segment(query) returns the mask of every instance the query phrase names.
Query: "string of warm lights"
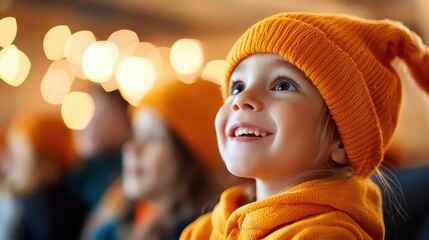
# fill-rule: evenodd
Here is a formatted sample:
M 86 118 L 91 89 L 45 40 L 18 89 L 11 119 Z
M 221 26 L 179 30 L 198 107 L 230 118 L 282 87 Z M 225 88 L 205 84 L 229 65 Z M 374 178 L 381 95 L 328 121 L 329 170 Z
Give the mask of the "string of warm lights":
M 106 40 L 97 40 L 93 32 L 84 30 L 72 33 L 67 25 L 59 25 L 50 29 L 43 38 L 43 47 L 46 58 L 52 61 L 41 82 L 40 88 L 43 99 L 50 104 L 61 105 L 61 114 L 65 123 L 69 128 L 77 130 L 85 128 L 92 118 L 95 110 L 94 101 L 88 93 L 77 91 L 71 91 L 71 86 L 76 79 L 89 80 L 100 85 L 107 91 L 119 90 L 124 98 L 132 105 L 136 106 L 144 95 L 155 85 L 171 79 L 178 79 L 187 83 L 193 83 L 200 75 L 203 79 L 219 83 L 223 76 L 225 64 L 224 60 L 214 60 L 207 62 L 204 68 L 204 51 L 202 43 L 195 39 L 179 39 L 171 47 L 158 47 L 148 42 L 141 42 L 137 34 L 130 30 L 124 29 L 113 32 Z M 17 86 L 23 82 L 27 76 L 31 64 L 27 57 L 12 44 L 16 34 L 16 20 L 12 18 L 5 18 L 0 21 L 0 46 L 4 48 L 0 53 L 0 77 L 11 85 Z

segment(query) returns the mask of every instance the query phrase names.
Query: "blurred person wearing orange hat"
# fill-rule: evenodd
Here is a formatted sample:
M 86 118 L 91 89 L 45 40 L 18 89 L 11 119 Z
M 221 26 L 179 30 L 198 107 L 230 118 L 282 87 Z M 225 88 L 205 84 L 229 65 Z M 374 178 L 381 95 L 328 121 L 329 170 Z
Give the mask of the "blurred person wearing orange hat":
M 72 141 L 72 131 L 68 129 L 60 118 L 47 114 L 20 114 L 15 116 L 10 123 L 7 134 L 7 143 L 9 154 L 6 176 L 6 183 L 11 190 L 17 202 L 18 212 L 15 222 L 11 230 L 11 239 L 75 239 L 78 235 L 83 216 L 80 211 L 77 211 L 79 204 L 69 197 L 67 193 L 65 177 L 70 168 L 75 164 L 76 156 Z
M 418 85 L 429 93 L 429 50 L 422 43 L 419 37 L 400 23 L 388 20 L 370 20 L 338 14 L 283 13 L 263 19 L 248 29 L 234 44 L 227 57 L 227 72 L 222 90 L 225 102 L 216 116 L 216 127 L 219 149 L 229 171 L 237 176 L 256 179 L 255 189 L 238 186 L 226 190 L 212 213 L 203 216 L 186 228 L 180 239 L 384 239 L 385 234 L 382 211 L 382 201 L 380 189 L 368 177 L 375 173 L 380 174 L 378 169 L 391 142 L 398 120 L 402 88 L 398 74 L 391 62 L 398 59 L 405 62 Z
M 223 188 L 238 180 L 227 172 L 218 153 L 214 125 L 214 117 L 222 101 L 218 85 L 199 79 L 195 83 L 186 84 L 176 80 L 156 87 L 146 94 L 137 108 L 133 112 L 132 117 L 133 137 L 123 146 L 124 158 L 124 169 L 122 183 L 122 188 L 126 197 L 136 202 L 136 206 L 131 231 L 122 235 L 116 232 L 116 239 L 177 239 L 183 228 L 191 221 L 201 214 L 204 207 L 220 194 Z M 99 232 L 98 239 L 105 239 L 106 235 Z
M 72 167 L 76 158 L 72 142 L 71 130 L 67 128 L 60 118 L 42 115 L 38 116 L 33 116 L 17 115 L 12 121 L 9 127 L 8 134 L 8 140 L 11 156 L 11 165 L 6 178 L 15 194 L 24 195 L 31 194 L 38 190 L 44 184 L 56 181 L 63 173 Z

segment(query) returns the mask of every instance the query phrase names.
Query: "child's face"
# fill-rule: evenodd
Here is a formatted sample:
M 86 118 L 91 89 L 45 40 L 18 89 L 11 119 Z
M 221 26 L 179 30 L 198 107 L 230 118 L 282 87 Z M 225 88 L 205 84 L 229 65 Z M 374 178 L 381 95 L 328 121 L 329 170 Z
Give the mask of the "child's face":
M 221 154 L 230 172 L 237 176 L 268 180 L 274 183 L 280 183 L 304 171 L 316 168 L 316 160 L 320 146 L 318 137 L 315 130 L 324 105 L 321 95 L 305 74 L 283 57 L 273 54 L 254 54 L 243 60 L 235 69 L 230 77 L 229 95 L 225 103 L 220 109 L 216 118 L 216 128 L 218 142 Z
M 133 123 L 133 137 L 123 145 L 123 160 L 124 172 L 123 181 L 124 191 L 127 197 L 134 199 L 151 198 L 163 191 L 168 191 L 174 184 L 177 175 L 178 163 L 173 141 L 169 132 L 158 115 L 152 109 L 145 108 L 138 111 L 135 116 Z

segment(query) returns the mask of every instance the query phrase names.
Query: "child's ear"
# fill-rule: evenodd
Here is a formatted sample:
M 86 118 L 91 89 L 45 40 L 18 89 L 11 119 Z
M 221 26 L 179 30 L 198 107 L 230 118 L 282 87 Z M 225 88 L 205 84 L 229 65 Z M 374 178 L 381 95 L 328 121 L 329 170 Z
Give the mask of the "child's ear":
M 347 164 L 347 156 L 343 145 L 340 139 L 333 141 L 331 149 L 331 159 L 335 162 L 341 165 L 343 165 Z

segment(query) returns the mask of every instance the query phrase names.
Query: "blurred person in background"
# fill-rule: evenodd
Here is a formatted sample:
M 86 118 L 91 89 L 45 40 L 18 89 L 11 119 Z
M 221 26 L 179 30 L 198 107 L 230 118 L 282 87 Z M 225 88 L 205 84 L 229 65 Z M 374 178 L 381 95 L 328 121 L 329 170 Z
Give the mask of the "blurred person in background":
M 411 162 L 415 160 L 405 154 L 402 146 L 395 142 L 384 157 L 384 163 L 385 167 L 383 169 L 391 182 L 392 189 L 392 193 L 396 198 L 401 209 L 395 209 L 395 205 L 390 202 L 393 198 L 387 194 L 382 197 L 387 200 L 383 202 L 383 210 L 386 234 L 385 239 L 390 240 L 412 239 L 417 240 L 425 240 L 429 239 L 429 192 L 426 190 L 429 189 L 429 164 L 410 165 L 406 162 Z M 385 183 L 377 181 L 374 177 L 375 183 L 381 186 Z
M 389 173 L 390 177 L 396 180 L 399 184 L 401 192 L 396 188 L 393 190 L 397 191 L 397 195 L 403 197 L 401 204 L 402 204 L 401 214 L 391 214 L 396 212 L 390 205 L 384 206 L 384 215 L 386 230 L 386 240 L 399 240 L 404 239 L 425 240 L 429 239 L 429 186 L 429 165 L 421 166 L 409 168 L 402 168 L 397 170 L 393 170 Z
M 7 133 L 7 146 L 8 154 L 5 180 L 15 199 L 18 211 L 10 231 L 10 239 L 23 239 L 27 240 L 36 239 L 44 240 L 55 239 L 77 239 L 83 216 L 79 209 L 79 204 L 67 195 L 65 176 L 76 161 L 76 156 L 72 142 L 72 131 L 68 129 L 60 118 L 46 114 L 22 114 L 14 117 L 10 123 Z
M 125 197 L 135 202 L 131 218 L 110 222 L 100 227 L 93 232 L 93 239 L 177 239 L 185 226 L 203 213 L 203 209 L 216 201 L 221 191 L 239 180 L 228 173 L 220 158 L 216 142 L 214 124 L 214 118 L 222 101 L 219 91 L 219 86 L 201 79 L 192 84 L 187 84 L 177 81 L 162 85 L 151 90 L 143 99 L 138 107 L 134 110 L 132 119 L 133 137 L 123 146 L 124 160 L 124 168 L 122 184 L 118 182 L 110 191 L 120 193 L 122 188 Z
M 122 97 L 118 90 L 107 92 L 100 86 L 96 85 L 88 91 L 94 99 L 95 107 L 95 112 L 93 117 L 88 126 L 84 129 L 80 131 L 75 131 L 74 140 L 78 153 L 83 160 L 79 164 L 68 177 L 68 187 L 72 195 L 79 199 L 84 203 L 85 207 L 84 211 L 88 214 L 95 207 L 108 186 L 119 177 L 122 171 L 122 157 L 121 148 L 124 142 L 130 138 L 131 131 L 128 114 L 128 104 Z
M 403 102 L 399 119 L 399 125 L 395 137 L 391 146 L 384 156 L 383 169 L 391 181 L 392 190 L 392 194 L 395 195 L 401 207 L 400 214 L 398 212 L 390 202 L 392 198 L 387 195 L 383 196 L 386 201 L 383 201 L 384 218 L 386 234 L 385 239 L 389 240 L 412 239 L 418 240 L 429 239 L 429 191 L 429 157 L 427 149 L 429 136 L 429 98 L 412 80 L 405 66 L 400 63 L 395 64 L 395 68 L 401 76 L 402 84 L 404 88 Z M 380 182 L 374 179 L 377 184 L 382 185 Z
M 16 212 L 16 207 L 14 203 L 13 199 L 5 183 L 5 179 L 7 167 L 7 162 L 6 139 L 6 134 L 4 129 L 0 127 L 0 239 L 7 239 L 11 238 L 8 235 L 11 223 Z

